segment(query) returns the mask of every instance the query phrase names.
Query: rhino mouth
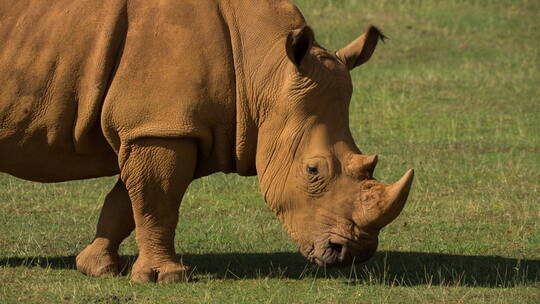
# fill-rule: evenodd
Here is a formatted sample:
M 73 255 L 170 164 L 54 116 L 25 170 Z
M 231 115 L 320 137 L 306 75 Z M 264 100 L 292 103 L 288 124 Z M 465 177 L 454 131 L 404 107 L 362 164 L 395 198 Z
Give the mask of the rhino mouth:
M 376 251 L 376 246 L 365 246 L 360 242 L 351 240 L 347 238 L 339 237 L 341 238 L 329 238 L 324 244 L 318 248 L 313 244 L 308 255 L 309 260 L 321 266 L 335 266 L 339 267 L 357 263 L 362 263 L 370 259 Z
M 329 241 L 327 246 L 323 249 L 321 253 L 314 256 L 314 262 L 321 266 L 338 266 L 344 263 L 346 256 L 346 251 L 343 245 Z
M 316 246 L 314 243 L 311 247 L 307 256 L 308 260 L 321 266 L 338 266 L 344 263 L 347 259 L 347 250 L 343 243 L 328 239 L 323 246 Z

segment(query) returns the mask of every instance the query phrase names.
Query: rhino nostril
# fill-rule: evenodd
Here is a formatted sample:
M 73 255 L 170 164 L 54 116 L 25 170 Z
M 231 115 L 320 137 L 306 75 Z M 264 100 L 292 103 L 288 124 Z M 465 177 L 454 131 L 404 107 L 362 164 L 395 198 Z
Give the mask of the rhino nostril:
M 329 248 L 338 253 L 341 253 L 343 248 L 343 245 L 335 243 L 330 242 L 329 244 Z

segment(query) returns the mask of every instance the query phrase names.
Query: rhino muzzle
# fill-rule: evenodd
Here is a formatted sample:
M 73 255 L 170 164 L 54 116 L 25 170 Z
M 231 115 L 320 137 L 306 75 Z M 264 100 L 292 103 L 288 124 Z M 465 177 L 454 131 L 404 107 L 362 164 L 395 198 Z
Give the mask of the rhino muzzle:
M 378 239 L 376 237 L 370 240 L 365 239 L 361 241 L 343 240 L 339 240 L 331 239 L 327 244 L 317 255 L 317 253 L 312 256 L 311 260 L 321 266 L 342 266 L 349 265 L 353 263 L 361 263 L 370 259 L 376 251 L 378 243 Z
M 319 243 L 313 246 L 312 250 L 308 255 L 308 259 L 320 265 L 329 266 L 339 266 L 348 265 L 352 263 L 361 263 L 370 259 L 376 251 L 378 244 L 378 232 L 396 218 L 403 209 L 408 197 L 414 177 L 414 172 L 411 168 L 398 181 L 392 184 L 384 184 L 374 181 L 379 186 L 362 191 L 375 191 L 379 192 L 378 201 L 374 202 L 365 202 L 370 212 L 363 212 L 361 218 L 352 220 L 358 228 L 364 232 L 348 237 L 332 232 L 327 236 L 325 241 Z M 369 162 L 371 171 L 377 158 L 374 158 Z

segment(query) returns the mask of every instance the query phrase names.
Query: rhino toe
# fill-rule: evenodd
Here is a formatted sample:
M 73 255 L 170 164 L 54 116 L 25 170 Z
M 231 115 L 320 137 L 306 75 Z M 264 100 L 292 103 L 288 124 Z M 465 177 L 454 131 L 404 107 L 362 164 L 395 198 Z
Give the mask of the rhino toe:
M 119 275 L 125 273 L 126 263 L 119 258 L 118 254 L 109 252 L 105 250 L 97 250 L 91 245 L 90 245 L 78 255 L 76 259 L 76 266 L 78 271 L 84 274 L 92 277 L 113 276 Z
M 135 282 L 142 283 L 148 282 L 167 283 L 185 282 L 189 280 L 191 272 L 189 267 L 177 262 L 153 263 L 147 259 L 139 257 L 133 266 L 131 274 L 131 280 Z

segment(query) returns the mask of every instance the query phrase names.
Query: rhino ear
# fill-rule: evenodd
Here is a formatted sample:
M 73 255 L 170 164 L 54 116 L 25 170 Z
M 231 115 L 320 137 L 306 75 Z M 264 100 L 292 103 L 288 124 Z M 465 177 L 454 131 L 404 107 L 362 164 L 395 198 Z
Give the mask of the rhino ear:
M 368 61 L 372 55 L 376 47 L 379 40 L 384 41 L 387 37 L 383 35 L 381 31 L 374 26 L 370 26 L 367 32 L 362 35 L 345 47 L 340 50 L 336 52 L 337 57 L 351 70 L 360 65 Z
M 296 29 L 290 32 L 289 33 L 286 40 L 286 50 L 288 58 L 298 67 L 300 67 L 302 61 L 311 48 L 313 44 L 314 38 L 314 34 L 312 30 L 309 26 L 305 26 L 299 29 Z

